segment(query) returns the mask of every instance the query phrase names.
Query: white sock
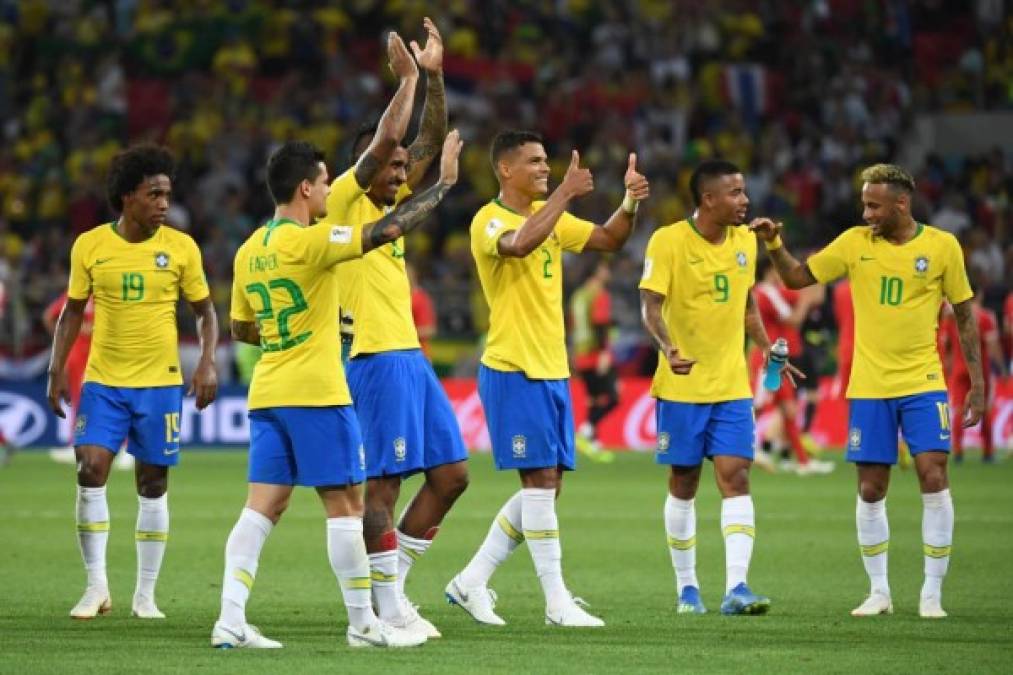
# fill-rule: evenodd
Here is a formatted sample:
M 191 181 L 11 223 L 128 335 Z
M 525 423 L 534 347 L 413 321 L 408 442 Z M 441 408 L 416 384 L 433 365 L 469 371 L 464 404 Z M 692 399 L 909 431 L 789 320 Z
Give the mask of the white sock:
M 398 568 L 397 589 L 399 594 L 403 596 L 407 576 L 412 566 L 428 549 L 432 543 L 432 539 L 421 539 L 409 536 L 396 529 L 398 545 Z
M 856 521 L 858 537 L 863 563 L 870 580 L 870 592 L 891 596 L 888 581 L 888 563 L 889 529 L 885 499 L 875 502 L 866 502 L 858 495 L 856 510 Z
M 363 530 L 362 519 L 358 517 L 327 518 L 327 547 L 329 560 L 333 571 L 339 582 L 350 625 L 363 630 L 373 625 L 377 620 L 372 607 L 371 598 L 370 563 L 362 536 Z
M 94 488 L 77 486 L 76 516 L 78 541 L 87 575 L 87 583 L 89 587 L 94 586 L 108 588 L 106 572 L 106 551 L 109 529 L 109 514 L 105 486 Z
M 559 538 L 558 520 L 555 510 L 556 489 L 532 488 L 523 488 L 522 493 L 522 521 L 524 525 L 523 533 L 533 560 L 535 569 L 541 583 L 546 601 L 547 611 L 551 612 L 559 609 L 570 601 L 570 595 L 564 584 L 561 566 L 562 553 Z
M 148 498 L 138 495 L 139 506 L 135 534 L 137 558 L 137 578 L 134 596 L 153 600 L 155 588 L 166 546 L 169 526 L 167 493 L 157 498 Z
M 517 491 L 503 506 L 492 524 L 484 541 L 473 558 L 460 574 L 461 584 L 468 588 L 485 586 L 495 571 L 524 540 L 522 524 L 522 491 Z
M 368 554 L 371 584 L 371 591 L 379 618 L 386 621 L 401 617 L 401 611 L 397 589 L 398 565 L 398 551 L 395 549 Z
M 726 564 L 726 594 L 740 583 L 746 583 L 755 535 L 755 521 L 753 501 L 750 495 L 722 499 L 721 526 L 725 542 Z
M 682 500 L 668 494 L 664 508 L 664 519 L 669 549 L 676 576 L 677 591 L 680 595 L 685 586 L 694 586 L 699 588 L 696 572 L 696 518 L 694 500 Z
M 941 597 L 942 582 L 948 568 L 951 550 L 954 522 L 954 510 L 950 490 L 946 489 L 939 492 L 923 494 L 923 515 L 922 528 L 925 578 L 920 597 Z
M 225 555 L 225 567 L 222 586 L 222 602 L 219 620 L 224 625 L 241 629 L 246 624 L 245 607 L 257 572 L 261 550 L 273 527 L 273 523 L 265 516 L 249 508 L 244 507 L 226 542 Z

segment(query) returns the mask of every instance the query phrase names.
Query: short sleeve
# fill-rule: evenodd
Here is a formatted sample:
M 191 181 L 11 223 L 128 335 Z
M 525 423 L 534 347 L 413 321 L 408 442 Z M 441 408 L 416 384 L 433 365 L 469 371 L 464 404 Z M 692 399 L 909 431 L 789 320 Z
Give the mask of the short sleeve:
M 247 298 L 242 285 L 241 276 L 235 268 L 234 270 L 231 297 L 230 316 L 232 320 L 243 322 L 253 322 L 255 319 L 255 313 Z
M 562 250 L 577 253 L 583 250 L 596 225 L 589 221 L 578 218 L 567 212 L 563 212 L 556 224 L 555 231 L 559 238 Z
M 486 256 L 499 257 L 498 244 L 499 239 L 506 234 L 519 229 L 519 224 L 509 223 L 504 220 L 493 215 L 483 217 L 477 224 L 479 226 L 474 230 L 475 234 L 479 239 L 479 248 Z M 477 218 L 483 214 L 480 213 Z
M 973 297 L 964 262 L 963 253 L 955 237 L 947 235 L 946 263 L 944 268 L 942 285 L 944 295 L 951 304 L 958 304 Z
M 649 241 L 645 253 L 643 273 L 639 286 L 643 290 L 648 290 L 666 296 L 669 292 L 672 273 L 671 261 L 673 258 L 672 251 L 665 249 L 670 243 L 666 228 L 654 232 Z
M 91 293 L 92 283 L 90 274 L 85 265 L 84 259 L 86 246 L 81 237 L 77 237 L 72 247 L 70 257 L 70 270 L 67 297 L 71 299 L 80 300 L 87 299 Z
M 182 271 L 181 288 L 184 297 L 191 302 L 199 301 L 209 297 L 210 292 L 203 266 L 201 252 L 195 241 L 188 237 L 186 244 L 188 249 L 185 263 Z
M 318 267 L 326 269 L 342 261 L 358 258 L 363 255 L 362 244 L 362 223 L 343 225 L 333 225 L 324 223 L 308 227 L 303 230 L 303 235 L 306 239 L 306 258 L 309 263 Z
M 815 279 L 820 283 L 826 284 L 847 275 L 852 252 L 850 229 L 840 235 L 826 247 L 809 257 L 806 262 Z
M 323 222 L 334 223 L 341 223 L 348 220 L 347 215 L 354 201 L 365 194 L 366 190 L 358 185 L 354 173 L 354 164 L 332 182 L 326 204 L 327 212 Z

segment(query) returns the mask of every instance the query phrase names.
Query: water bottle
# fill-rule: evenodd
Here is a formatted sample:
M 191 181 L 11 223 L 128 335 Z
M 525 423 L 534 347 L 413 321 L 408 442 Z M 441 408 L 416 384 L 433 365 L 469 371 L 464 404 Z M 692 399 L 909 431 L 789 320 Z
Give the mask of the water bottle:
M 789 351 L 787 343 L 784 338 L 778 338 L 771 347 L 763 381 L 764 388 L 770 391 L 776 391 L 780 388 L 781 382 L 781 372 L 787 360 Z

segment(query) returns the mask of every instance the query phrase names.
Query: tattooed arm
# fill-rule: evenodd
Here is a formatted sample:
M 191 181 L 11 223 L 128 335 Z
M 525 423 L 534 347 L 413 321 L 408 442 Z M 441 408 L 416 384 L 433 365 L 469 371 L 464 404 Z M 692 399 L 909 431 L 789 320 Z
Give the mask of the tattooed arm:
M 964 404 L 966 412 L 963 422 L 964 427 L 973 426 L 979 422 L 985 413 L 985 396 L 982 363 L 979 344 L 979 336 L 971 300 L 952 305 L 958 328 L 960 343 L 971 381 L 971 387 Z
M 682 358 L 679 354 L 679 349 L 672 344 L 669 332 L 662 316 L 662 310 L 665 298 L 662 294 L 641 288 L 642 319 L 644 326 L 653 339 L 658 348 L 667 360 L 670 368 L 677 375 L 688 375 L 696 361 Z
M 457 181 L 458 175 L 458 160 L 462 146 L 457 129 L 447 135 L 442 151 L 440 179 L 431 187 L 417 194 L 380 220 L 365 225 L 362 229 L 362 250 L 363 254 L 386 243 L 393 241 L 414 229 L 432 212 Z
M 441 142 L 446 136 L 448 124 L 445 92 L 442 68 L 443 45 L 441 36 L 434 23 L 427 16 L 423 21 L 428 35 L 424 50 L 413 40 L 411 46 L 419 65 L 427 74 L 427 85 L 425 102 L 417 136 L 408 149 L 408 168 L 407 183 L 413 190 L 421 182 L 434 158 L 439 154 Z

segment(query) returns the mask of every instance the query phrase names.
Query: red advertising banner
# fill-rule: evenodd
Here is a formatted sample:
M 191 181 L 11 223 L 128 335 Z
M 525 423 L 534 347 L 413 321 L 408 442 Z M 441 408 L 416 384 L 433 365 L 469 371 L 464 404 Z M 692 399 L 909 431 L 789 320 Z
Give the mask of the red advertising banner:
M 599 440 L 604 447 L 635 450 L 653 450 L 656 438 L 654 400 L 650 395 L 650 378 L 620 378 L 620 403 L 599 425 Z M 478 396 L 475 379 L 466 378 L 447 378 L 443 383 L 456 413 L 466 444 L 469 448 L 485 451 L 490 448 L 484 413 Z M 847 435 L 847 403 L 835 388 L 834 377 L 825 377 L 820 380 L 819 386 L 821 397 L 810 431 L 817 442 L 827 447 L 843 448 Z M 993 422 L 993 439 L 996 448 L 1013 447 L 1013 379 L 997 380 L 989 413 Z M 575 378 L 570 381 L 577 426 L 586 418 L 586 396 L 582 382 Z M 965 447 L 981 447 L 981 424 L 966 431 Z M 757 426 L 760 431 L 766 426 L 768 413 L 758 415 Z

